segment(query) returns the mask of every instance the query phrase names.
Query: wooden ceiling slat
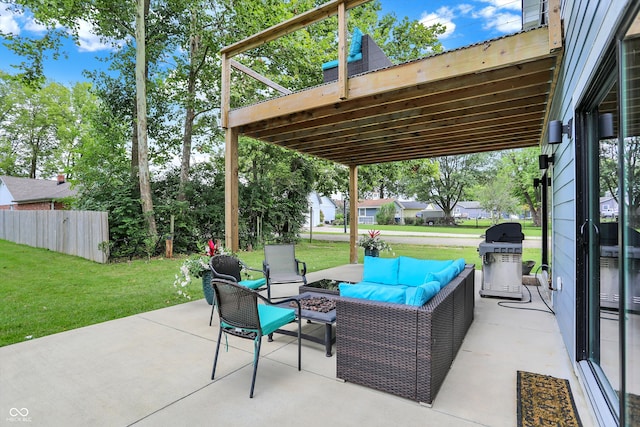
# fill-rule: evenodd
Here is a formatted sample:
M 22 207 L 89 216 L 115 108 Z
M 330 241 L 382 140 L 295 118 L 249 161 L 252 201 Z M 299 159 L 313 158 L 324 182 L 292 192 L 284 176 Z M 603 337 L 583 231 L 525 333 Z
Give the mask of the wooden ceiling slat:
M 500 99 L 489 105 L 480 105 L 469 107 L 462 107 L 452 104 L 449 109 L 445 111 L 434 110 L 430 108 L 410 111 L 401 118 L 394 115 L 377 117 L 375 121 L 368 120 L 350 121 L 348 127 L 336 125 L 336 128 L 344 128 L 333 133 L 331 125 L 317 130 L 317 134 L 301 138 L 290 138 L 285 140 L 269 138 L 265 140 L 295 149 L 309 143 L 325 143 L 325 141 L 337 141 L 348 142 L 353 138 L 361 138 L 381 132 L 393 132 L 400 128 L 410 128 L 419 127 L 432 129 L 439 127 L 454 126 L 462 124 L 473 124 L 482 120 L 483 116 L 489 119 L 494 119 L 508 114 L 515 109 L 517 114 L 539 112 L 545 108 L 546 97 L 542 95 L 531 97 L 523 97 L 512 101 L 508 99 Z
M 530 135 L 535 135 L 537 131 L 535 127 L 524 128 L 505 129 L 501 134 L 500 138 L 496 138 L 496 134 L 495 130 L 490 132 L 472 133 L 460 133 L 454 136 L 443 135 L 443 136 L 432 138 L 427 135 L 416 135 L 399 139 L 373 142 L 369 140 L 365 142 L 353 143 L 349 145 L 337 145 L 333 147 L 321 147 L 318 149 L 309 149 L 307 152 L 324 156 L 330 153 L 336 154 L 343 152 L 351 156 L 357 156 L 360 154 L 373 153 L 377 153 L 389 150 L 393 151 L 397 150 L 418 151 L 442 144 L 446 144 L 453 145 L 457 142 L 462 141 L 469 143 L 490 143 L 494 141 L 510 140 Z
M 447 136 L 454 138 L 458 135 L 469 134 L 469 127 L 473 127 L 475 133 L 493 132 L 497 132 L 509 126 L 523 127 L 528 124 L 530 128 L 536 129 L 541 125 L 535 121 L 541 116 L 539 112 L 532 113 L 517 114 L 501 117 L 488 117 L 483 120 L 462 123 L 455 126 L 446 126 L 425 128 L 424 126 L 419 124 L 403 130 L 397 130 L 395 134 L 395 139 L 399 141 L 407 137 L 412 137 L 417 134 L 421 134 L 430 139 L 442 136 Z M 316 151 L 324 147 L 332 147 L 343 144 L 357 144 L 364 141 L 371 143 L 375 143 L 377 138 L 368 138 L 364 135 L 359 137 L 355 136 L 350 140 L 346 140 L 332 141 L 324 140 L 316 142 L 310 142 L 303 145 L 287 145 L 287 148 L 293 149 L 301 152 Z

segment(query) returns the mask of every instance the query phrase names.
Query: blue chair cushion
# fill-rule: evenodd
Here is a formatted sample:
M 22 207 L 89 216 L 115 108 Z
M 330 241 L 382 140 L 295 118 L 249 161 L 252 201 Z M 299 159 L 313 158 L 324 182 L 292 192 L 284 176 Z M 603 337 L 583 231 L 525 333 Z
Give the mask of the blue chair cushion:
M 398 284 L 398 274 L 399 258 L 385 258 L 365 256 L 364 259 L 364 265 L 362 281 L 368 282 L 372 282 L 389 285 L 394 285 Z
M 295 320 L 296 316 L 295 310 L 267 305 L 265 304 L 258 304 L 258 312 L 262 331 L 264 335 L 270 334 L 279 328 Z
M 261 287 L 266 285 L 266 278 L 259 278 L 261 279 L 249 280 L 244 280 L 239 282 L 239 284 L 253 290 L 255 290 Z
M 427 273 L 440 271 L 453 263 L 453 260 L 428 260 L 412 258 L 413 257 L 399 256 L 398 283 L 400 284 L 410 286 L 418 286 L 425 283 L 425 277 Z
M 357 26 L 353 31 L 350 45 L 349 56 L 359 54 L 361 54 L 362 50 L 362 39 L 363 35 L 361 31 Z
M 405 304 L 415 306 L 421 306 L 428 302 L 432 298 L 440 291 L 440 283 L 436 281 L 430 281 L 432 282 L 425 283 L 415 287 L 408 287 L 406 290 Z
M 405 301 L 406 287 L 402 286 L 389 286 L 374 284 L 364 284 L 348 285 L 340 284 L 339 287 L 341 297 L 345 297 L 358 298 L 376 301 L 404 304 Z

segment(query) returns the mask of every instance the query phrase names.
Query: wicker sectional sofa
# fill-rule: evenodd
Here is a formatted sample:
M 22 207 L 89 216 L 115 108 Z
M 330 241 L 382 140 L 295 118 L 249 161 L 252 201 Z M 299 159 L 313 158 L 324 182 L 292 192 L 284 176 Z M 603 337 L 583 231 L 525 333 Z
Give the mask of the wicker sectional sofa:
M 336 330 L 337 378 L 431 405 L 473 320 L 474 314 L 474 265 L 466 264 L 464 269 L 423 306 L 414 306 L 355 298 L 339 297 L 336 308 L 337 322 Z

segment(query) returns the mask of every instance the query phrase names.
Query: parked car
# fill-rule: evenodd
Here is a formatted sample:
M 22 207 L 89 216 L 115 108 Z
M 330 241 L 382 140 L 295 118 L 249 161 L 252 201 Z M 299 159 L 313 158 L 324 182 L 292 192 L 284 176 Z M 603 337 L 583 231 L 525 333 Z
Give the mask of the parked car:
M 617 218 L 618 216 L 618 211 L 611 209 L 605 209 L 601 211 L 601 217 L 606 218 Z

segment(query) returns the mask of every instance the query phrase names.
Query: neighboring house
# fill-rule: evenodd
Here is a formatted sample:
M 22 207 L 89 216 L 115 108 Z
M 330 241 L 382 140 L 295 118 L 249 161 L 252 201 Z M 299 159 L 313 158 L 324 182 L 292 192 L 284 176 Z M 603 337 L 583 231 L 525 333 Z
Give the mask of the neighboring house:
M 398 201 L 398 203 L 401 207 L 402 211 L 401 218 L 401 223 L 404 223 L 404 218 L 415 218 L 421 210 L 422 211 L 428 205 L 424 202 L 412 201 Z
M 459 202 L 455 205 L 453 215 L 457 218 L 465 218 L 472 219 L 489 218 L 491 214 L 485 210 L 480 206 L 480 202 L 476 201 L 463 201 Z
M 58 175 L 58 180 L 48 180 L 6 176 L 0 176 L 0 209 L 5 210 L 63 210 L 67 208 L 64 204 L 64 199 L 76 196 L 76 191 L 70 188 L 70 183 L 65 181 L 64 175 Z
M 310 225 L 315 226 L 324 223 L 328 224 L 335 220 L 336 210 L 336 204 L 328 197 L 319 195 L 317 192 L 311 192 L 308 197 L 309 207 L 313 216 L 313 220 L 311 225 L 309 221 L 309 212 L 307 210 L 305 226 L 309 227 Z
M 619 208 L 617 202 L 613 196 L 609 195 L 608 196 L 600 197 L 599 204 L 600 210 L 599 208 L 600 215 L 605 217 L 612 216 L 617 216 Z
M 358 224 L 376 224 L 376 215 L 379 209 L 384 205 L 390 203 L 395 203 L 396 213 L 395 217 L 397 222 L 400 222 L 401 218 L 403 218 L 402 213 L 402 206 L 394 198 L 386 198 L 388 199 L 365 200 L 359 201 L 358 206 Z

